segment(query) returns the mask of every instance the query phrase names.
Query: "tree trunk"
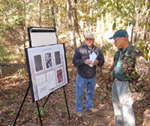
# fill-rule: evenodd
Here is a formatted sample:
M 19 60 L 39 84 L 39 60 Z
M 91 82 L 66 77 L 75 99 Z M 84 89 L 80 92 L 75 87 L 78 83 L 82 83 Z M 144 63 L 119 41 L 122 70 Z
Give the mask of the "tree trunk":
M 76 8 L 77 0 L 75 0 L 74 9 L 73 7 L 74 12 L 73 10 L 74 14 L 72 15 L 74 15 L 74 19 L 75 21 L 74 26 L 75 24 L 74 28 L 75 27 L 76 38 L 80 43 L 80 45 L 82 45 L 80 33 L 79 31 L 80 27 L 78 21 L 77 12 Z
M 103 39 L 104 35 L 103 34 L 105 30 L 105 29 L 104 25 L 105 27 L 104 21 L 104 17 L 102 13 L 101 18 L 101 46 L 100 44 L 101 48 L 103 46 L 104 38 Z
M 52 21 L 53 27 L 57 30 L 55 31 L 59 30 L 56 28 L 56 22 L 55 18 L 57 11 L 55 14 L 54 11 L 55 9 L 56 11 L 55 6 L 55 2 L 50 0 L 49 1 L 49 2 L 51 6 L 51 11 L 52 17 L 51 15 L 52 19 Z
M 136 15 L 136 21 L 135 30 L 134 43 L 137 41 L 137 37 L 138 33 L 137 35 L 138 31 L 139 21 L 140 12 L 141 4 L 141 0 L 138 1 L 139 4 Z
M 134 26 L 132 24 L 131 36 L 131 43 L 133 43 L 133 36 L 134 30 Z
M 145 41 L 145 46 L 146 50 L 145 48 L 146 54 L 146 58 L 149 62 L 150 57 L 149 54 L 150 56 L 150 47 L 148 46 L 147 39 L 147 26 L 148 22 L 149 8 L 149 4 L 150 2 L 147 0 L 147 7 L 146 12 L 147 12 L 145 20 L 144 31 L 144 36 L 143 40 Z
M 53 26 L 56 30 L 57 32 L 55 20 L 55 16 L 54 12 L 53 7 L 51 7 L 51 11 L 52 15 L 53 19 L 52 17 L 53 22 Z
M 26 47 L 26 1 L 24 0 L 24 27 L 23 25 L 24 34 L 23 39 L 24 37 L 24 43 L 23 41 L 24 45 L 24 50 Z M 24 58 L 24 64 L 26 61 L 25 56 Z
M 100 30 L 101 32 L 100 27 L 100 17 L 97 17 L 97 23 L 96 27 L 97 39 L 99 42 L 101 40 L 100 35 L 101 34 Z
M 39 27 L 42 27 L 41 14 L 41 0 L 39 0 Z
M 90 9 L 90 18 L 92 19 L 93 13 L 93 9 L 91 7 Z M 93 31 L 92 26 L 92 20 L 90 22 L 90 31 Z
M 146 18 L 146 19 L 144 27 L 144 39 L 146 43 L 146 36 L 147 30 L 146 30 L 148 22 L 149 9 L 149 7 L 150 1 L 149 3 L 150 0 L 147 0 L 147 8 L 146 13 L 147 11 Z
M 75 21 L 74 17 L 73 8 L 71 2 L 71 0 L 67 0 L 68 12 L 69 23 L 70 35 L 71 41 L 74 45 L 74 49 L 78 48 L 77 47 L 75 33 Z M 73 4 L 74 4 L 74 3 L 73 2 Z

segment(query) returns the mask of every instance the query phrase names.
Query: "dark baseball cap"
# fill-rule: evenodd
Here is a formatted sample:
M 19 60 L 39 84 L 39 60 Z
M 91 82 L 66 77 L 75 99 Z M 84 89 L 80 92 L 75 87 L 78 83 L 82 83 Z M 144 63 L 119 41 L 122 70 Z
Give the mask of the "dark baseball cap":
M 121 29 L 117 31 L 116 31 L 114 35 L 108 39 L 113 39 L 119 37 L 128 37 L 128 34 L 126 30 Z

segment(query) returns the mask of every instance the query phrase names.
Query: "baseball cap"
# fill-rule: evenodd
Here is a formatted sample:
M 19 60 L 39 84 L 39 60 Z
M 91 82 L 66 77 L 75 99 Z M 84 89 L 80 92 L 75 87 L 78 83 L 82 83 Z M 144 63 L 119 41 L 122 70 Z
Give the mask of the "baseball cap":
M 128 37 L 128 34 L 126 30 L 121 29 L 117 31 L 116 31 L 114 35 L 108 39 L 113 39 L 119 37 Z
M 85 38 L 90 38 L 94 39 L 94 36 L 90 31 L 85 34 Z

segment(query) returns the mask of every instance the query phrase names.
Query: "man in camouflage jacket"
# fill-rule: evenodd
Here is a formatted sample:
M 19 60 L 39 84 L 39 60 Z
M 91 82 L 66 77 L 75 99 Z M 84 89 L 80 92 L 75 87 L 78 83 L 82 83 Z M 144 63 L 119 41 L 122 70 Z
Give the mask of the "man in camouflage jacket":
M 108 87 L 110 87 L 112 83 L 110 82 L 113 81 L 112 92 L 112 100 L 114 109 L 116 126 L 135 126 L 135 119 L 132 104 L 133 106 L 133 98 L 132 100 L 133 93 L 138 92 L 142 92 L 142 89 L 143 81 L 145 81 L 148 73 L 148 69 L 146 63 L 146 61 L 143 54 L 140 49 L 137 48 L 131 45 L 128 40 L 128 35 L 126 31 L 121 29 L 121 30 L 116 31 L 116 33 L 109 39 L 114 39 L 115 41 L 115 45 L 117 46 L 118 50 L 115 55 L 114 57 L 114 61 L 113 65 L 110 70 L 110 74 L 109 83 Z

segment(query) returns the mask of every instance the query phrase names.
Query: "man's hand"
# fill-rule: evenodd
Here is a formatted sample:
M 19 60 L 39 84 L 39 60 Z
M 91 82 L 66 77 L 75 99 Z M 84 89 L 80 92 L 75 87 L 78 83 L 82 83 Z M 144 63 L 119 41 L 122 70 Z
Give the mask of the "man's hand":
M 98 64 L 100 62 L 96 59 L 92 65 L 93 65 L 93 66 Z
M 89 65 L 93 63 L 92 62 L 90 59 L 86 59 L 85 62 L 85 64 Z

